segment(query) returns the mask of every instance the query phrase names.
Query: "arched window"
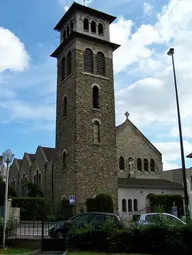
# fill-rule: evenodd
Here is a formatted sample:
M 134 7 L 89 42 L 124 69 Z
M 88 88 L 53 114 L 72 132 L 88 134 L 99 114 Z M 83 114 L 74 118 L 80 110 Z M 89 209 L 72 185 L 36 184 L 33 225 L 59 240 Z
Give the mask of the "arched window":
M 42 176 L 40 172 L 38 178 L 39 188 L 41 188 L 42 180 Z
M 66 163 L 67 159 L 67 154 L 64 150 L 63 155 L 63 160 L 62 158 L 63 162 L 63 169 L 66 169 L 67 167 L 67 161 Z
M 103 24 L 99 23 L 98 27 L 98 31 L 99 35 L 103 35 Z
M 92 50 L 87 48 L 84 53 L 84 71 L 86 72 L 93 73 L 93 54 Z
M 67 55 L 67 76 L 69 76 L 71 74 L 72 70 L 72 54 L 70 50 Z
M 137 199 L 134 199 L 134 211 L 137 212 L 138 210 L 138 203 Z
M 102 52 L 98 52 L 96 58 L 97 70 L 97 74 L 104 76 L 105 76 L 105 57 L 103 53 Z
M 63 118 L 66 118 L 67 116 L 67 97 L 65 96 L 63 100 Z
M 96 33 L 96 23 L 97 22 L 93 21 L 91 23 L 91 31 L 92 33 Z
M 84 18 L 84 30 L 89 30 L 89 20 L 86 18 Z
M 144 170 L 147 171 L 148 171 L 148 160 L 146 159 L 144 159 Z
M 70 33 L 70 28 L 68 24 L 67 29 L 67 37 L 68 37 Z
M 140 171 L 142 170 L 142 163 L 141 158 L 138 158 L 137 161 L 137 170 Z
M 61 80 L 62 82 L 65 78 L 65 57 L 63 57 L 61 61 L 61 65 L 60 67 L 61 69 L 60 68 L 61 72 Z
M 93 126 L 93 142 L 96 143 L 100 143 L 100 125 L 98 121 L 94 121 Z
M 121 156 L 119 159 L 119 168 L 120 170 L 124 170 L 125 169 L 124 158 Z
M 155 162 L 152 158 L 150 161 L 150 169 L 153 173 L 155 170 Z
M 73 24 L 74 24 L 72 19 L 70 23 L 71 29 L 71 34 L 73 30 Z
M 37 168 L 36 173 L 36 185 L 39 186 L 39 170 Z
M 99 109 L 99 90 L 97 86 L 94 86 L 93 89 L 93 108 Z
M 63 35 L 64 40 L 66 37 L 66 30 L 64 28 Z
M 127 211 L 126 200 L 127 199 L 123 199 L 122 202 L 122 212 L 126 212 Z
M 33 179 L 33 183 L 36 184 L 36 175 L 34 173 Z
M 132 200 L 130 198 L 128 201 L 128 211 L 131 212 L 132 212 Z

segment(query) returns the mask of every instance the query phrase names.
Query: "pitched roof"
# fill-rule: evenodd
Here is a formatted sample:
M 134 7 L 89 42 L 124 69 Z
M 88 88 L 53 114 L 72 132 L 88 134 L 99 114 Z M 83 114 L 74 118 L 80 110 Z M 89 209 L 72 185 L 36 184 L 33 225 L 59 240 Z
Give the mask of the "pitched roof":
M 159 188 L 176 189 L 183 189 L 183 186 L 180 184 L 176 183 L 163 179 L 132 179 L 118 178 L 118 187 L 123 188 Z
M 20 167 L 21 167 L 21 165 L 23 161 L 22 159 L 17 159 L 17 161 Z
M 54 155 L 55 155 L 56 149 L 55 148 L 47 147 L 42 147 L 43 150 L 48 161 L 51 161 Z
M 31 154 L 27 153 L 31 162 L 34 160 L 35 156 L 35 154 Z
M 127 125 L 131 125 L 134 128 L 138 135 L 139 135 L 149 144 L 150 144 L 154 151 L 155 151 L 159 154 L 162 155 L 160 151 L 150 142 L 138 128 L 128 119 L 126 119 L 125 122 L 124 122 L 121 124 L 117 126 L 116 127 L 116 132 L 118 133 L 123 131 L 127 126 Z

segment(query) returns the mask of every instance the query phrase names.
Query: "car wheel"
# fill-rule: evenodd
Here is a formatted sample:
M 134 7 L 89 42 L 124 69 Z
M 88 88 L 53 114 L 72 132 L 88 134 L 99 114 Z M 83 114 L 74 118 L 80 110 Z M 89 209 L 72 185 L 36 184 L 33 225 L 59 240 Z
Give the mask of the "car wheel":
M 57 232 L 56 234 L 56 238 L 59 239 L 63 239 L 63 233 L 61 232 Z

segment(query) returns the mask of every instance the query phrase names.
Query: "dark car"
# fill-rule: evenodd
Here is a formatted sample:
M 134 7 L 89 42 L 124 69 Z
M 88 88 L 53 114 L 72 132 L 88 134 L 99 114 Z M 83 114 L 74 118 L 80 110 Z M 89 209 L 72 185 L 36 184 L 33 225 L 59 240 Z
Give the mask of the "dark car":
M 108 221 L 112 222 L 116 227 L 121 228 L 124 226 L 121 223 L 119 216 L 116 215 L 116 214 L 97 212 L 87 212 L 74 217 L 66 221 L 60 222 L 59 222 L 51 227 L 49 228 L 48 233 L 51 238 L 64 238 L 64 237 L 68 232 L 71 226 L 73 226 L 76 228 L 80 228 L 86 225 L 90 225 L 89 224 L 95 229 L 99 229 L 101 227 Z

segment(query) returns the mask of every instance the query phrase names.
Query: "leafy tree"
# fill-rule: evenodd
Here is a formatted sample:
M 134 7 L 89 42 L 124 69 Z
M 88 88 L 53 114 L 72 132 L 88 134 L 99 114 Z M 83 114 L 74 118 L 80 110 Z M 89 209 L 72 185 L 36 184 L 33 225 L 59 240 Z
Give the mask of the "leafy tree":
M 43 197 L 43 194 L 40 190 L 37 185 L 30 182 L 29 182 L 25 184 L 27 188 L 28 193 L 27 194 L 28 197 Z

